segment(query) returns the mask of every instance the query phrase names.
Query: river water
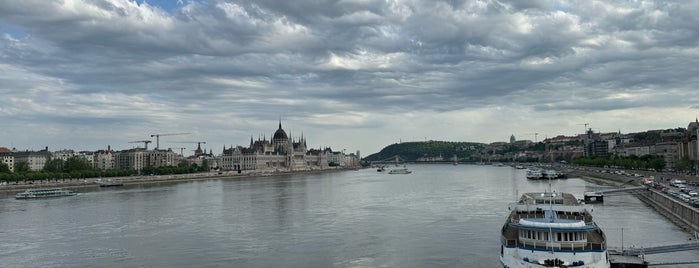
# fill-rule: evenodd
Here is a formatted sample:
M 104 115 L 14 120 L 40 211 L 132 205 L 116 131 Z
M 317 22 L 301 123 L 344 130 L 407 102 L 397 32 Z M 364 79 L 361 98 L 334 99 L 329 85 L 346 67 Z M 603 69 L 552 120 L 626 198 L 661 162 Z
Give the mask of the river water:
M 82 190 L 79 196 L 38 200 L 16 200 L 10 196 L 0 199 L 0 266 L 5 267 L 499 267 L 499 231 L 508 214 L 507 205 L 524 192 L 546 190 L 549 182 L 526 180 L 524 171 L 508 167 L 465 165 L 412 165 L 410 175 L 392 175 L 371 169 L 315 174 L 300 174 L 251 178 L 239 178 Z M 606 197 L 605 203 L 594 206 L 593 217 L 606 232 L 610 247 L 643 247 L 687 242 L 690 236 L 631 195 L 619 194 Z M 552 182 L 552 189 L 573 193 L 581 199 L 583 192 L 604 188 L 579 179 L 571 178 Z M 699 250 L 646 256 L 653 263 L 661 263 L 699 260 Z

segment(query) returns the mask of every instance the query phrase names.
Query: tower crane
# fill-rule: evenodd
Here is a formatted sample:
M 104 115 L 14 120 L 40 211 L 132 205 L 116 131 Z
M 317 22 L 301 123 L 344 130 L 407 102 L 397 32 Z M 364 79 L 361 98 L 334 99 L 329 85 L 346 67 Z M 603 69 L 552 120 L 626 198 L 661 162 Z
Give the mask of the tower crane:
M 588 129 L 588 125 L 591 125 L 588 123 L 583 123 L 581 124 L 576 124 L 579 125 L 584 125 L 585 127 L 583 134 L 587 133 Z
M 198 149 L 194 150 L 195 154 L 195 156 L 199 156 L 205 153 L 203 151 L 201 148 L 201 144 L 206 144 L 206 142 L 204 141 L 176 141 L 171 143 L 189 143 L 193 144 L 195 143 L 197 144 L 197 148 Z
M 179 135 L 183 135 L 192 134 L 190 133 L 167 133 L 165 134 L 151 134 L 150 137 L 156 137 L 156 146 L 155 148 L 156 150 L 159 149 L 159 137 L 162 136 L 170 136 Z
M 148 148 L 148 143 L 149 143 L 153 142 L 149 140 L 140 140 L 138 141 L 130 141 L 127 143 L 144 143 L 144 146 L 147 151 Z

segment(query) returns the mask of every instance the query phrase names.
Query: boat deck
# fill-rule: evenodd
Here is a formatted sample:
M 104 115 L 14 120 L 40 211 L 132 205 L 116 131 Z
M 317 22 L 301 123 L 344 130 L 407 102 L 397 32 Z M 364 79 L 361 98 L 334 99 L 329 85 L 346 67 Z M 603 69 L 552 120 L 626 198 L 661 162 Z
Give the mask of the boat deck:
M 583 244 L 560 242 L 555 242 L 561 246 L 552 249 L 565 250 L 601 250 L 606 249 L 606 243 L 604 235 L 599 228 L 592 230 L 586 231 L 587 238 L 587 242 Z M 502 230 L 502 239 L 503 245 L 508 246 L 527 247 L 525 248 L 548 250 L 552 248 L 546 245 L 547 241 L 542 241 L 538 243 L 525 243 L 520 240 L 519 235 L 519 228 L 514 227 L 506 223 Z
M 591 215 L 587 213 L 583 212 L 571 212 L 559 211 L 555 214 L 557 219 L 568 220 L 583 220 L 587 224 L 591 224 L 593 223 Z M 521 219 L 541 219 L 545 218 L 545 211 L 538 211 L 517 211 L 511 214 L 510 218 L 511 222 L 515 222 Z

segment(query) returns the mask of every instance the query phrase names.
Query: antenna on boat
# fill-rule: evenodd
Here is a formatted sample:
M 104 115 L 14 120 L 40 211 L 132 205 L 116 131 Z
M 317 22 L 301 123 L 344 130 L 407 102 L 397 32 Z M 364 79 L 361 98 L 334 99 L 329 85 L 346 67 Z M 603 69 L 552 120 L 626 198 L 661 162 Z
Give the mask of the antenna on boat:
M 550 194 L 549 201 L 549 211 L 550 217 L 549 222 L 552 223 L 554 222 L 556 216 L 554 211 L 553 208 L 553 199 L 554 195 L 552 190 L 551 177 L 547 176 L 548 180 L 549 190 L 550 191 L 549 196 Z M 554 255 L 553 238 L 554 240 L 553 235 L 551 224 L 548 225 L 549 229 L 549 234 L 550 250 L 550 254 Z

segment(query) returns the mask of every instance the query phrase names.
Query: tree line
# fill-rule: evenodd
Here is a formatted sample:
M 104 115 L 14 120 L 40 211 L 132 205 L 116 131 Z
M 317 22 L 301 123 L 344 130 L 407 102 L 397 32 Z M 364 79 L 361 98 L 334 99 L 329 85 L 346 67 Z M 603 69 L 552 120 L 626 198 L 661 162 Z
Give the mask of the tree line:
M 202 166 L 195 164 L 189 164 L 183 161 L 176 166 L 165 166 L 156 168 L 152 167 L 146 167 L 140 170 L 130 169 L 111 169 L 103 170 L 93 167 L 89 162 L 82 158 L 78 157 L 72 157 L 66 160 L 58 159 L 51 159 L 47 161 L 42 170 L 38 171 L 32 171 L 29 164 L 25 161 L 16 162 L 14 166 L 14 172 L 10 171 L 9 166 L 4 163 L 0 163 L 0 181 L 15 182 L 26 181 L 52 181 L 107 177 L 119 177 L 139 175 L 158 175 L 181 174 L 200 172 L 210 170 L 207 160 L 203 160 Z
M 414 161 L 422 157 L 437 157 L 441 155 L 446 161 L 451 161 L 452 157 L 456 156 L 462 161 L 469 160 L 474 161 L 478 161 L 478 150 L 482 149 L 485 145 L 481 143 L 463 142 L 431 141 L 423 142 L 406 142 L 398 143 L 387 146 L 377 153 L 368 156 L 363 159 L 366 161 L 374 161 L 385 160 L 393 157 L 397 155 L 409 161 Z
M 666 165 L 665 161 L 662 156 L 647 155 L 639 157 L 634 155 L 626 157 L 611 155 L 609 156 L 581 157 L 573 159 L 571 163 L 579 165 L 602 167 L 617 167 L 625 169 L 645 170 L 652 169 L 658 171 L 664 170 Z

